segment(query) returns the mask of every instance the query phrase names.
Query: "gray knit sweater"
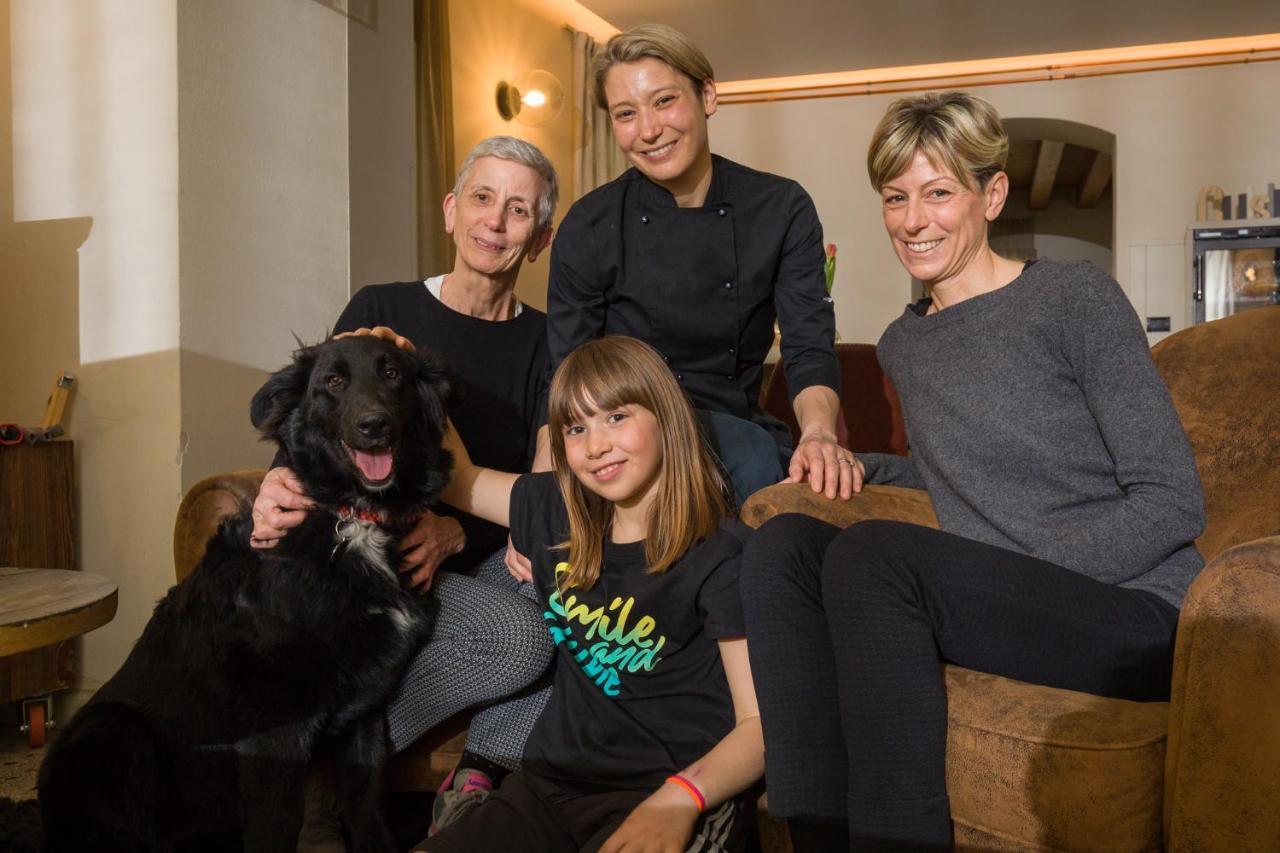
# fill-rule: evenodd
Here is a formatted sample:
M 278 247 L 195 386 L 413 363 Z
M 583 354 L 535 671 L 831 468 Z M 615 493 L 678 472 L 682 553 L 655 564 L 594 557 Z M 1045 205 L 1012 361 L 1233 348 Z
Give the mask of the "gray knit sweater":
M 901 399 L 912 456 L 862 455 L 870 482 L 927 488 L 943 530 L 1050 561 L 1104 582 L 1151 591 L 1177 607 L 1203 562 L 1193 543 L 1204 527 L 1203 497 L 1191 450 L 1162 379 L 1155 370 L 1137 316 L 1116 282 L 1093 266 L 1041 260 L 1030 265 L 1009 285 L 923 317 L 913 305 L 886 329 L 877 352 Z

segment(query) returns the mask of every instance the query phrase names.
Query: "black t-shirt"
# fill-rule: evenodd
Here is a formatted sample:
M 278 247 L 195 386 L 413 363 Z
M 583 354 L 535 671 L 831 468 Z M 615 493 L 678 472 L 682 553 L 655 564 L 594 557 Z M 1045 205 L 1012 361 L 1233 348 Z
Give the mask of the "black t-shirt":
M 567 539 L 568 519 L 562 497 L 551 474 L 529 474 L 518 479 L 511 497 L 511 531 L 515 546 L 532 561 L 534 578 L 558 655 L 552 698 L 526 744 L 523 766 L 527 770 L 583 791 L 615 789 L 650 790 L 706 753 L 735 726 L 732 701 L 716 641 L 744 635 L 738 581 L 739 563 L 745 528 L 735 520 L 695 546 L 663 574 L 647 574 L 643 542 L 617 544 L 606 542 L 600 578 L 590 590 L 571 589 L 562 595 L 556 589 L 555 572 L 567 570 L 567 551 L 550 549 Z

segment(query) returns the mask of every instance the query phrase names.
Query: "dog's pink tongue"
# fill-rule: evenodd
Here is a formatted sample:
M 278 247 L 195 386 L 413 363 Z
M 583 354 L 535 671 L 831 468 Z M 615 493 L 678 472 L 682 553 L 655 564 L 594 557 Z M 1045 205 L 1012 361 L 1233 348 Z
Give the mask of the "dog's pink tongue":
M 357 450 L 353 448 L 356 463 L 365 478 L 373 482 L 384 480 L 390 475 L 392 469 L 393 455 L 391 449 L 385 449 L 370 451 Z

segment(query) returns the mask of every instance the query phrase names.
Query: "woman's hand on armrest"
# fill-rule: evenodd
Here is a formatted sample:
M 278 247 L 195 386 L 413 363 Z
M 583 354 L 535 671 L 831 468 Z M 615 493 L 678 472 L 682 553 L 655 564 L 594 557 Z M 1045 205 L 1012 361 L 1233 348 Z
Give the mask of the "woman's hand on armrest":
M 802 433 L 789 463 L 787 482 L 808 482 L 814 492 L 824 493 L 827 498 L 849 500 L 854 492 L 860 492 L 864 481 L 864 471 L 851 452 L 837 443 L 835 432 L 839 400 L 834 390 L 824 386 L 814 385 L 802 390 L 794 399 L 794 408 Z
M 252 514 L 254 525 L 250 539 L 251 546 L 258 549 L 273 549 L 287 534 L 289 530 L 301 524 L 307 512 L 315 506 L 304 492 L 301 484 L 290 468 L 278 467 L 270 470 L 264 478 L 253 505 Z

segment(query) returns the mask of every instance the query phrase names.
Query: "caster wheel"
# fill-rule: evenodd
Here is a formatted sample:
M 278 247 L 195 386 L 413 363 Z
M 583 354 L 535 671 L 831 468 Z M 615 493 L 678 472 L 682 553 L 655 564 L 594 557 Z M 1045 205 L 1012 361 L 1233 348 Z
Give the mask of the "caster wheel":
M 45 744 L 47 733 L 46 707 L 42 702 L 27 706 L 27 718 L 26 731 L 29 744 L 31 748 L 39 748 Z

